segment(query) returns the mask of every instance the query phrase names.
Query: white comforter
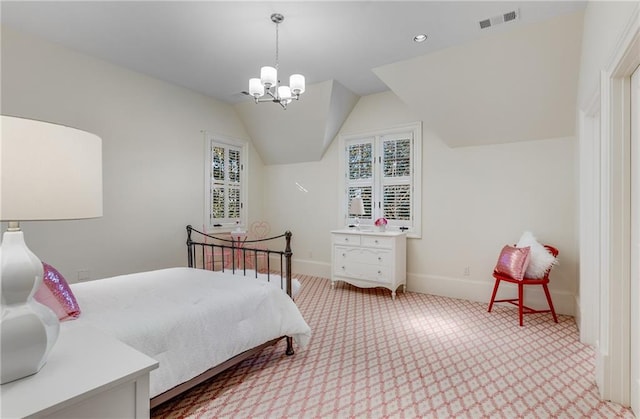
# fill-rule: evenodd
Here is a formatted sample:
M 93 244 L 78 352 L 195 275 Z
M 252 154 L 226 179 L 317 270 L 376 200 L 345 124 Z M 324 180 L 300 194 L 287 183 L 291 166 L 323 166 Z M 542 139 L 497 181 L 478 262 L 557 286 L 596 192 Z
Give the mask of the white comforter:
M 120 276 L 71 285 L 82 312 L 78 320 L 62 323 L 62 329 L 86 324 L 113 334 L 124 342 L 159 361 L 159 368 L 151 372 L 151 397 L 155 396 L 190 379 L 240 353 L 272 339 L 285 335 L 292 336 L 299 347 L 304 348 L 310 339 L 311 331 L 294 302 L 276 286 L 254 279 L 190 268 L 173 268 Z

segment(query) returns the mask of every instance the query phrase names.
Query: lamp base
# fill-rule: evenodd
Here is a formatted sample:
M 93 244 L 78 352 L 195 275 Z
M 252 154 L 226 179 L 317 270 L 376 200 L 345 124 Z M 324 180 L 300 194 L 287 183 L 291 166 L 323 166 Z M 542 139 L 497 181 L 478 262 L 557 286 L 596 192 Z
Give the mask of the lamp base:
M 2 384 L 34 374 L 40 370 L 45 362 L 44 356 L 47 351 L 47 335 L 45 327 L 39 316 L 26 305 L 11 311 L 11 313 L 2 320 L 1 370 L 1 380 Z
M 26 246 L 22 231 L 15 230 L 4 232 L 0 255 L 1 266 L 0 287 L 2 294 L 2 318 L 0 322 L 0 384 L 4 384 L 36 373 L 42 368 L 52 347 L 57 339 L 59 331 L 59 322 L 57 316 L 47 307 L 42 305 L 33 299 L 33 295 L 42 282 L 43 270 L 42 263 Z

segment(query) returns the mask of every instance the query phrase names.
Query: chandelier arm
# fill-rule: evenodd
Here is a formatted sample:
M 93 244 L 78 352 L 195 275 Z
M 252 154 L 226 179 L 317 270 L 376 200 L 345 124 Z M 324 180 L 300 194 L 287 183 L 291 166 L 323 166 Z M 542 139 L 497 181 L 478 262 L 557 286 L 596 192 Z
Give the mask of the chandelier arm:
M 265 91 L 265 94 L 269 95 L 273 100 L 279 100 L 278 96 L 277 98 L 277 92 L 275 96 L 271 90 L 272 89 L 269 89 Z M 264 101 L 271 101 L 271 99 L 268 99 Z M 276 93 L 277 91 L 277 86 L 276 88 Z
M 256 103 L 270 102 L 274 102 L 279 103 L 280 101 L 280 100 L 272 96 L 273 97 L 264 97 L 256 99 Z

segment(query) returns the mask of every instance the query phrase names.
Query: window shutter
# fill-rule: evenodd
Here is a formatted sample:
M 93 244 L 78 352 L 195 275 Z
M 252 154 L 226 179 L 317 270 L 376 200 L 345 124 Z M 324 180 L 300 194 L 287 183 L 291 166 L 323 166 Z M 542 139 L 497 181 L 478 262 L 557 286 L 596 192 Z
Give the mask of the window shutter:
M 371 220 L 373 211 L 372 210 L 372 199 L 373 201 L 372 186 L 366 186 L 364 187 L 350 187 L 348 195 L 349 199 L 347 203 L 347 211 L 349 211 L 350 203 L 352 198 L 359 196 L 362 198 L 364 206 L 365 211 L 365 215 L 357 215 L 362 220 Z M 349 217 L 355 217 L 357 214 L 349 214 Z
M 411 220 L 411 200 L 410 185 L 391 185 L 383 187 L 383 197 L 384 217 L 390 220 L 408 221 Z
M 411 155 L 412 151 L 410 134 L 405 134 L 386 136 L 382 137 L 382 198 L 383 216 L 391 221 L 411 221 L 412 217 L 411 174 Z
M 410 177 L 411 173 L 411 139 L 407 138 L 396 140 L 383 140 L 383 175 L 387 178 L 392 177 L 396 178 L 401 177 Z
M 209 196 L 205 201 L 207 205 L 206 212 L 208 219 L 209 228 L 236 224 L 237 219 L 242 219 L 242 193 L 244 180 L 242 176 L 243 156 L 243 147 L 219 142 L 209 138 L 208 157 L 208 175 L 206 180 L 208 187 Z
M 362 143 L 352 144 L 348 146 L 348 167 L 349 181 L 358 180 L 371 179 L 373 175 L 373 145 L 370 141 L 366 143 Z

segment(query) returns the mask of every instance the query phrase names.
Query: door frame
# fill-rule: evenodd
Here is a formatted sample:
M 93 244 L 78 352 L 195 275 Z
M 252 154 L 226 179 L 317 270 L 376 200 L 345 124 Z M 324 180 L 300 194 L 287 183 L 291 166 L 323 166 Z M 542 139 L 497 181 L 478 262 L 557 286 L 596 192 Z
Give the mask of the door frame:
M 631 248 L 630 319 L 630 405 L 636 416 L 640 415 L 640 355 L 640 308 L 640 66 L 636 68 L 631 78 L 631 169 Z
M 598 338 L 596 345 L 596 380 L 601 397 L 628 406 L 630 402 L 630 342 L 631 312 L 630 308 L 631 262 L 631 168 L 630 148 L 631 144 L 630 129 L 631 123 L 630 76 L 640 64 L 640 8 L 636 8 L 607 68 L 601 72 L 600 85 L 601 125 L 601 228 L 600 263 L 600 316 Z

